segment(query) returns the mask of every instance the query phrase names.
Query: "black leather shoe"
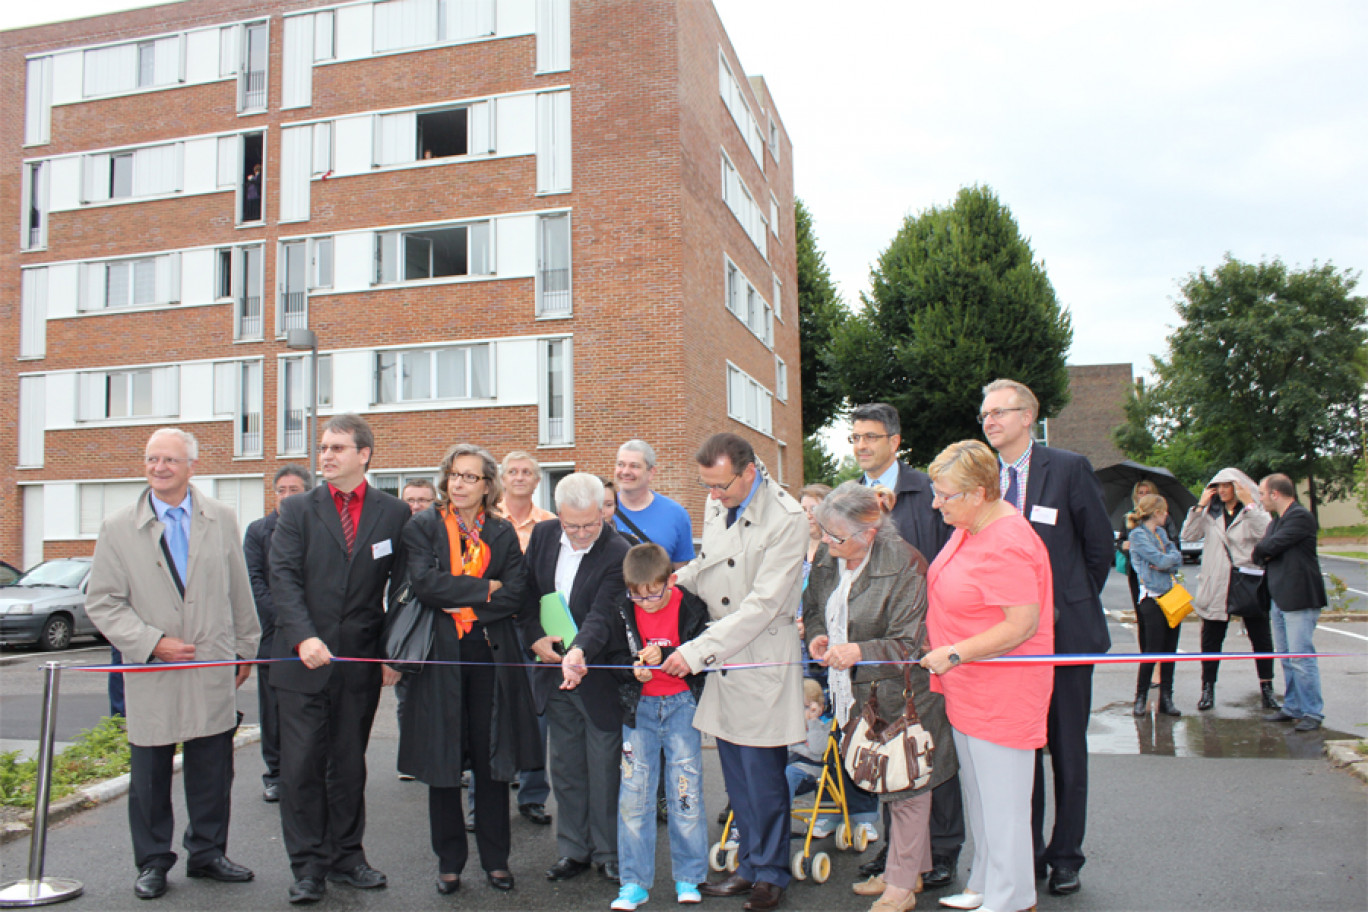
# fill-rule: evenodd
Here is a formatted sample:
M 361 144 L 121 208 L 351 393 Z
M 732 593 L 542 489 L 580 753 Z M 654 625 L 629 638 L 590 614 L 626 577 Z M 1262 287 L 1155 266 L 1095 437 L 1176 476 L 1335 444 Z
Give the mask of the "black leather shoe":
M 446 879 L 440 874 L 436 881 L 436 892 L 440 895 L 450 895 L 455 893 L 460 889 L 461 883 L 459 876 L 455 876 L 451 879 Z
M 308 876 L 297 879 L 290 887 L 288 891 L 288 899 L 291 904 L 308 904 L 320 901 L 324 897 L 326 890 L 326 885 L 323 878 L 315 876 Z
M 373 868 L 365 862 L 361 862 L 346 871 L 333 871 L 328 874 L 327 879 L 336 883 L 343 883 L 358 889 L 374 889 L 386 887 L 388 882 L 385 874 Z
M 165 894 L 167 887 L 166 871 L 157 867 L 148 866 L 141 869 L 135 882 L 135 895 L 140 899 L 155 899 Z
M 1035 876 L 1036 880 L 1045 880 L 1049 875 L 1049 869 L 1048 865 L 1045 861 L 1037 859 L 1034 864 L 1035 870 Z
M 860 865 L 858 870 L 861 876 L 870 877 L 880 875 L 885 872 L 888 851 L 886 840 L 884 844 L 880 849 L 877 855 L 872 859 Z
M 1293 730 L 1297 732 L 1310 732 L 1319 729 L 1322 725 L 1321 721 L 1312 717 L 1304 716 L 1294 725 Z
M 615 861 L 609 861 L 597 865 L 599 874 L 605 879 L 618 884 L 620 880 L 619 864 Z
M 714 883 L 706 883 L 699 885 L 698 889 L 701 894 L 709 896 L 722 897 L 733 896 L 750 893 L 753 887 L 752 882 L 747 880 L 737 874 L 733 874 L 724 880 Z
M 1050 893 L 1056 895 L 1068 895 L 1078 892 L 1081 886 L 1078 870 L 1062 867 L 1053 867 L 1049 876 L 1048 887 Z
M 567 857 L 562 857 L 546 871 L 546 878 L 550 881 L 562 881 L 572 879 L 590 868 L 591 864 L 586 861 L 580 861 Z
M 750 897 L 743 907 L 748 912 L 768 912 L 777 908 L 781 904 L 785 892 L 784 888 L 767 882 L 759 881 L 754 884 Z
M 225 856 L 221 856 L 203 865 L 187 868 L 187 876 L 193 878 L 207 878 L 223 882 L 237 883 L 248 882 L 254 879 L 254 872 L 244 866 L 234 863 Z
M 1197 706 L 1198 711 L 1205 711 L 1211 709 L 1214 705 L 1214 684 L 1207 684 L 1203 683 L 1201 690 L 1201 694 Z
M 1284 708 L 1279 708 L 1276 712 L 1266 713 L 1262 716 L 1263 721 L 1270 722 L 1293 722 L 1297 721 L 1298 717 L 1288 714 Z
M 551 815 L 546 812 L 543 804 L 539 803 L 529 803 L 525 804 L 520 804 L 518 808 L 520 815 L 531 822 L 538 825 L 550 825 L 553 819 Z
M 1174 702 L 1171 693 L 1167 693 L 1161 692 L 1159 699 L 1159 710 L 1161 714 L 1177 717 L 1182 715 L 1181 711 Z
M 496 889 L 505 892 L 513 890 L 515 884 L 513 875 L 507 871 L 487 871 L 486 877 L 490 885 Z
M 949 886 L 954 882 L 956 874 L 956 864 L 948 859 L 942 858 L 938 859 L 933 857 L 933 866 L 931 870 L 922 874 L 924 889 L 937 889 Z
M 1260 683 L 1261 697 L 1261 704 L 1262 708 L 1275 711 L 1281 709 L 1280 705 L 1277 701 L 1274 692 L 1272 682 L 1265 681 Z
M 1147 713 L 1148 699 L 1148 687 L 1143 691 L 1137 691 L 1132 711 L 1133 715 L 1139 717 L 1143 716 Z
M 265 803 L 277 803 L 280 799 L 279 785 L 275 783 L 264 786 L 262 798 Z

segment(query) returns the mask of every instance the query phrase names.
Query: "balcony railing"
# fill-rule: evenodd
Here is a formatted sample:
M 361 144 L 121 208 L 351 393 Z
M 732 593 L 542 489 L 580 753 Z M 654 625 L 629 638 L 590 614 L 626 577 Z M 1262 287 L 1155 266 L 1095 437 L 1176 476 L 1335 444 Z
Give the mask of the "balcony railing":
M 266 105 L 266 70 L 249 70 L 242 73 L 239 80 L 239 110 L 249 110 L 264 109 Z
M 572 312 L 570 277 L 570 268 L 561 269 L 544 269 L 540 271 L 539 298 L 537 310 L 538 315 L 555 315 L 568 314 Z
M 306 411 L 302 409 L 287 409 L 284 414 L 283 453 L 302 453 L 305 449 L 306 442 L 305 433 L 305 421 Z
M 262 455 L 262 415 L 258 412 L 240 414 L 237 424 L 239 431 L 236 450 L 236 456 L 257 456 Z
M 288 291 L 280 293 L 280 329 L 282 333 L 292 329 L 307 329 L 307 294 L 302 291 Z
M 262 309 L 260 296 L 246 296 L 238 299 L 237 339 L 260 339 L 262 335 Z

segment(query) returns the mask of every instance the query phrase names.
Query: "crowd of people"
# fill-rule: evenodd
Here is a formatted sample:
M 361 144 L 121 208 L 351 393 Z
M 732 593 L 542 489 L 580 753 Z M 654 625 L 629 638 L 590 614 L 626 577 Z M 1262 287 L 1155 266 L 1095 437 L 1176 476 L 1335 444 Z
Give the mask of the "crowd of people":
M 510 790 L 516 782 L 521 816 L 555 828 L 558 857 L 544 875 L 559 882 L 593 871 L 618 889 L 610 909 L 636 910 L 654 889 L 658 817 L 667 824 L 675 900 L 744 896 L 747 912 L 779 908 L 791 879 L 789 842 L 794 792 L 820 774 L 828 714 L 843 731 L 868 711 L 893 724 L 910 705 L 935 744 L 930 777 L 898 790 L 863 792 L 842 768 L 852 825 L 886 836 L 853 891 L 874 898 L 873 912 L 913 909 L 919 892 L 955 886 L 966 832 L 974 834 L 973 860 L 960 890 L 939 897 L 949 909 L 1031 910 L 1040 879 L 1058 896 L 1081 889 L 1092 665 L 990 664 L 996 656 L 1105 653 L 1111 645 L 1099 596 L 1112 563 L 1112 533 L 1097 478 L 1083 457 L 1032 441 L 1039 405 L 1027 386 L 1002 379 L 986 386 L 978 418 L 987 440 L 952 443 L 922 472 L 902 462 L 899 413 L 881 402 L 855 408 L 850 442 L 862 476 L 833 489 L 813 484 L 791 498 L 738 434 L 715 433 L 694 454 L 699 485 L 708 493 L 697 554 L 686 508 L 652 488 L 657 454 L 642 439 L 622 444 L 610 480 L 576 471 L 557 483 L 552 514 L 534 503 L 541 467 L 523 450 L 497 459 L 477 443 L 450 446 L 432 482 L 412 479 L 395 498 L 365 481 L 377 443 L 364 418 L 338 414 L 321 431 L 318 487 L 305 469 L 286 465 L 275 475 L 276 508 L 238 538 L 234 513 L 191 485 L 199 445 L 183 429 L 158 429 L 146 444 L 147 493 L 103 522 L 89 585 L 88 614 L 128 662 L 225 662 L 129 676 L 126 708 L 132 757 L 129 815 L 139 898 L 163 896 L 172 865 L 171 756 L 183 745 L 188 876 L 243 883 L 255 874 L 226 856 L 236 690 L 258 658 L 262 734 L 263 800 L 279 804 L 294 905 L 318 902 L 332 883 L 365 890 L 388 885 L 364 853 L 366 748 L 382 687 L 398 684 L 400 777 L 426 784 L 437 893 L 460 891 L 471 832 L 488 887 L 513 891 Z M 1269 476 L 1254 493 L 1279 514 L 1277 522 L 1223 472 L 1185 522 L 1235 568 L 1266 569 L 1278 645 L 1310 643 L 1300 612 L 1325 599 L 1304 576 L 1305 524 L 1283 476 Z M 1156 607 L 1176 555 L 1163 497 L 1137 491 L 1128 538 L 1146 651 L 1171 652 L 1177 638 Z M 709 883 L 702 736 L 715 739 L 737 843 L 735 873 Z M 432 635 L 421 674 L 401 674 L 382 661 L 387 609 L 414 599 L 432 618 Z M 1288 698 L 1275 710 L 1301 727 L 1322 717 L 1314 660 L 1286 668 Z M 1228 580 L 1206 580 L 1197 594 L 1204 648 L 1224 637 Z M 1160 710 L 1172 713 L 1172 663 L 1160 663 Z M 1150 686 L 1151 668 L 1141 666 L 1137 712 Z M 1045 829 L 1047 794 L 1054 801 L 1053 831 Z

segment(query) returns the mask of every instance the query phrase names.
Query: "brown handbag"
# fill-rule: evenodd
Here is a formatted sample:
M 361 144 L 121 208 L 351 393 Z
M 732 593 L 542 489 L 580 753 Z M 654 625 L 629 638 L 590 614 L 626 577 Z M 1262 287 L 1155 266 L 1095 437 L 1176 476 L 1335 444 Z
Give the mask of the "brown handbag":
M 879 716 L 875 687 L 871 685 L 869 697 L 860 715 L 849 720 L 843 732 L 842 753 L 844 766 L 852 781 L 860 788 L 871 793 L 885 794 L 926 787 L 933 770 L 934 740 L 921 724 L 914 703 L 911 682 L 911 669 L 908 665 L 904 670 L 906 703 L 903 715 L 891 723 L 884 722 Z

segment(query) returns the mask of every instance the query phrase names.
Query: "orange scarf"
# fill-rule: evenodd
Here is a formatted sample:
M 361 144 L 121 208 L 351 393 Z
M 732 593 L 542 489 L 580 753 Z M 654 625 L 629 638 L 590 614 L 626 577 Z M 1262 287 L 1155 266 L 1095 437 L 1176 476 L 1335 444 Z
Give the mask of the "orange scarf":
M 454 507 L 441 511 L 449 538 L 451 571 L 453 576 L 469 575 L 481 578 L 488 568 L 491 558 L 490 547 L 479 538 L 486 514 L 482 511 L 478 514 L 473 529 L 468 528 Z M 469 633 L 478 617 L 472 607 L 462 606 L 458 611 L 450 613 L 457 629 L 458 639 Z

